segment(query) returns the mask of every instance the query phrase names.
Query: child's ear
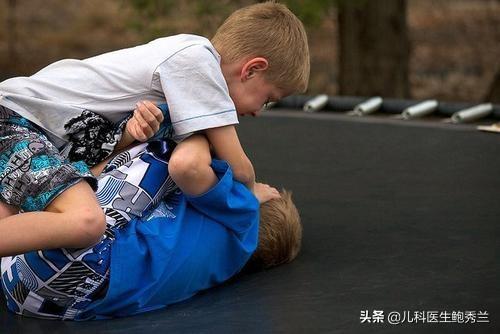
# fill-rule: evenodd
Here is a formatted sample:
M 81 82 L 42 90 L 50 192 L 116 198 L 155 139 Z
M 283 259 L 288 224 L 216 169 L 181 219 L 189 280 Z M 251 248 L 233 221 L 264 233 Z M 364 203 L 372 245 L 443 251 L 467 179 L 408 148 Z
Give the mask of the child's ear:
M 241 77 L 243 81 L 247 80 L 253 77 L 258 73 L 267 70 L 269 66 L 267 59 L 266 59 L 262 57 L 256 57 L 249 60 L 243 65 L 241 73 Z

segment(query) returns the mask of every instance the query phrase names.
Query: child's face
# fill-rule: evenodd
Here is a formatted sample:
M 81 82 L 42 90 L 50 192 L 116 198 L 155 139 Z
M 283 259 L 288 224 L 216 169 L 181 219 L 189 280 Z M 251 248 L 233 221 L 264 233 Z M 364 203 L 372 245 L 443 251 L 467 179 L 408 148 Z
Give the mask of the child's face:
M 266 103 L 277 101 L 285 96 L 284 92 L 266 79 L 265 74 L 265 70 L 260 69 L 264 67 L 258 64 L 253 67 L 252 60 L 247 63 L 252 65 L 244 66 L 240 76 L 236 82 L 228 83 L 230 95 L 236 107 L 238 115 L 243 116 L 247 115 L 258 116 Z M 265 66 L 267 67 L 267 61 Z
M 276 86 L 268 82 L 264 77 L 265 76 L 259 74 L 245 82 L 240 88 L 242 88 L 235 91 L 231 96 L 235 104 L 238 115 L 243 116 L 247 115 L 258 116 L 261 112 L 265 104 L 270 102 L 277 101 L 282 98 L 283 94 Z

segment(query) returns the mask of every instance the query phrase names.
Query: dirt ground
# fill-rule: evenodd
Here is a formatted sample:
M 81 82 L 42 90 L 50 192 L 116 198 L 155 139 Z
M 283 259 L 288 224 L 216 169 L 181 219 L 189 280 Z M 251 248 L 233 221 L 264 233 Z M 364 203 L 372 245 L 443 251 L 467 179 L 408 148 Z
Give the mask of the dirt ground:
M 211 7 L 217 14 L 204 15 L 202 19 L 194 19 L 194 7 L 180 1 L 175 12 L 159 19 L 153 19 L 146 14 L 140 15 L 124 1 L 117 0 L 99 1 L 95 0 L 79 1 L 49 0 L 18 0 L 14 28 L 8 18 L 8 0 L 0 0 L 0 79 L 18 75 L 28 75 L 48 64 L 61 58 L 83 58 L 107 51 L 142 43 L 157 36 L 186 32 L 211 35 L 222 18 L 232 7 L 240 6 L 253 1 L 220 1 L 226 12 L 217 11 L 217 7 Z M 433 98 L 445 101 L 464 101 L 479 102 L 484 100 L 495 73 L 500 70 L 500 0 L 408 0 L 408 21 L 411 44 L 410 72 L 411 96 L 418 99 Z M 325 93 L 333 95 L 337 93 L 337 54 L 336 50 L 337 34 L 336 10 L 332 7 L 321 24 L 308 27 L 312 58 L 310 94 Z M 9 48 L 9 32 L 14 39 Z

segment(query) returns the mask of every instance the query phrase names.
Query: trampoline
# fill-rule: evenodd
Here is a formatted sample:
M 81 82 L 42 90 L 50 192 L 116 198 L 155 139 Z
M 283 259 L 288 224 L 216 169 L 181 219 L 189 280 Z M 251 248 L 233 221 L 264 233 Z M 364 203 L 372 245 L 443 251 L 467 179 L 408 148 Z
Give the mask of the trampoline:
M 295 111 L 270 111 L 259 119 L 243 118 L 238 129 L 241 140 L 255 167 L 259 180 L 292 190 L 303 221 L 304 231 L 302 251 L 294 262 L 271 270 L 243 276 L 166 309 L 133 317 L 107 321 L 76 323 L 21 318 L 7 312 L 3 296 L 0 302 L 0 333 L 7 333 L 236 333 L 458 333 L 498 333 L 500 329 L 500 241 L 500 144 L 498 135 L 478 132 L 471 126 L 419 121 L 407 122 L 375 117 L 356 118 L 330 113 L 307 114 Z M 387 317 L 392 310 L 404 315 L 405 311 L 447 312 L 472 311 L 483 316 L 474 323 L 421 323 L 388 324 Z M 374 311 L 384 311 L 384 323 L 368 322 Z

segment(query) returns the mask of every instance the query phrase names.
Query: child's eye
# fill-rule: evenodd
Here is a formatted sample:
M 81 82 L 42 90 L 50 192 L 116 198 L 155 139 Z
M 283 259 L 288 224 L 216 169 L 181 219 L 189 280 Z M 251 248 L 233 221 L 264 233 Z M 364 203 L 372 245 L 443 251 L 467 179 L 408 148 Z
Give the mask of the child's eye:
M 269 109 L 271 101 L 270 100 L 269 98 L 263 105 L 263 109 Z

